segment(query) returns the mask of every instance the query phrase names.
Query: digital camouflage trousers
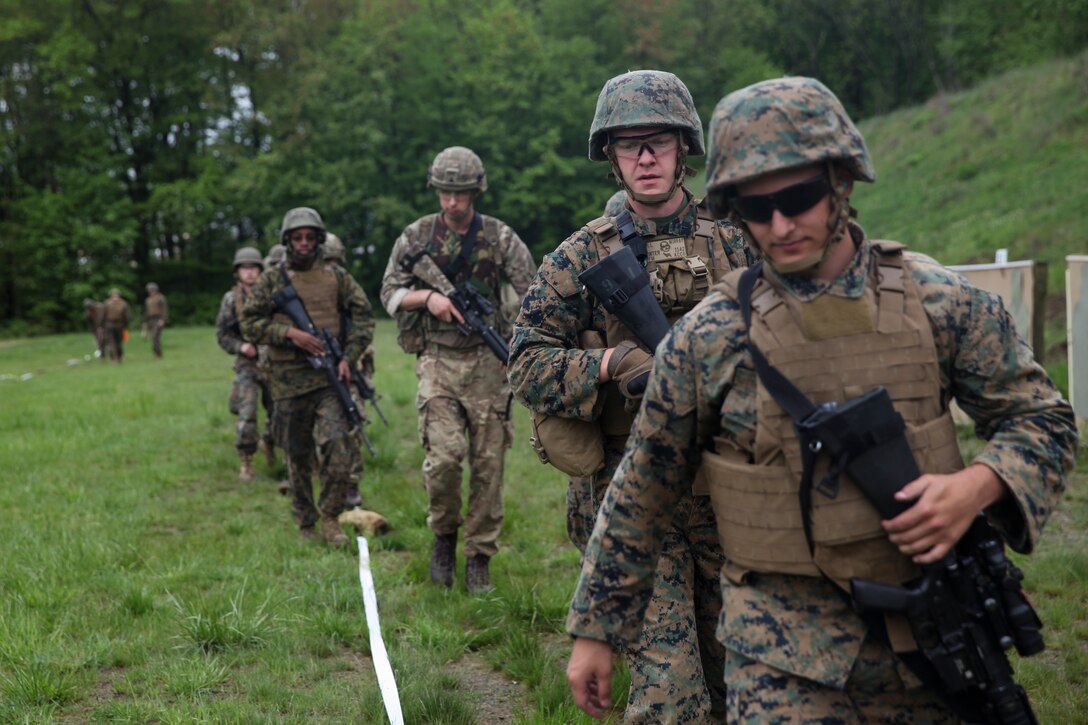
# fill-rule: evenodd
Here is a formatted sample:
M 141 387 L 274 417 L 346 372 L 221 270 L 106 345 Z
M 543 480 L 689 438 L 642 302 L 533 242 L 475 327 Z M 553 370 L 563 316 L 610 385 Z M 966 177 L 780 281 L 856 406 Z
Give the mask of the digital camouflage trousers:
M 255 365 L 239 365 L 236 369 L 236 374 L 228 399 L 230 412 L 238 416 L 236 427 L 236 447 L 239 452 L 253 454 L 257 449 L 259 440 L 258 425 L 258 406 L 263 405 L 266 413 L 265 430 L 263 439 L 270 444 L 274 444 L 273 429 L 273 404 L 269 388 L 260 375 Z
M 638 643 L 625 653 L 631 680 L 624 724 L 668 724 L 725 723 L 727 702 L 724 680 L 724 650 L 715 634 L 722 603 L 719 572 L 724 561 L 713 511 L 708 496 L 691 496 L 682 502 L 665 537 L 655 577 L 654 588 Z M 620 450 L 606 450 L 606 467 L 592 478 L 572 478 L 568 496 L 568 533 L 581 531 L 587 541 L 596 515 L 590 518 L 587 510 L 597 510 L 622 455 Z
M 335 516 L 345 509 L 344 499 L 353 473 L 358 467 L 357 459 L 360 454 L 354 435 L 338 399 L 331 388 L 325 387 L 291 398 L 284 398 L 276 401 L 277 424 L 281 425 L 285 450 L 289 463 L 293 517 L 300 527 L 314 526 L 322 515 Z M 315 458 L 317 460 L 320 495 L 315 503 L 312 479 Z

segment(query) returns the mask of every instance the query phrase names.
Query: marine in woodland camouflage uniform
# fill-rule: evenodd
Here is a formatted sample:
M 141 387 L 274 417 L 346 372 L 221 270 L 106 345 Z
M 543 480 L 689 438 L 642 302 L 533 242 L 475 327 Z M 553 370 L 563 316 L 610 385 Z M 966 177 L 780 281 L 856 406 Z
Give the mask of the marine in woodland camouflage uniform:
M 726 557 L 719 636 L 725 647 L 730 722 L 952 722 L 956 719 L 934 692 L 924 688 L 850 607 L 830 578 L 869 564 L 850 553 L 879 551 L 882 558 L 866 578 L 885 578 L 885 569 L 933 563 L 951 548 L 977 514 L 983 510 L 1016 551 L 1030 552 L 1063 491 L 1077 441 L 1072 412 L 1016 331 L 1000 300 L 920 254 L 903 251 L 902 244 L 872 241 L 849 218 L 852 183 L 876 178 L 863 140 L 834 95 L 813 79 L 789 78 L 755 84 L 721 100 L 711 123 L 707 190 L 711 209 L 741 221 L 766 258 L 754 295 L 751 331 L 740 316 L 736 275 L 731 275 L 661 343 L 633 435 L 601 510 L 566 626 L 577 638 L 568 671 L 578 704 L 591 713 L 608 704 L 609 647 L 636 641 L 641 612 L 648 604 L 657 558 L 677 507 L 684 502 L 699 466 L 710 484 Z M 812 546 L 806 545 L 798 496 L 800 448 L 790 422 L 756 375 L 748 345 L 753 344 L 809 397 L 840 402 L 882 383 L 906 421 L 912 448 L 925 474 L 899 491 L 897 500 L 915 503 L 905 513 L 884 522 L 848 478 L 841 476 L 836 500 L 813 494 Z M 972 418 L 986 445 L 967 469 L 963 467 L 947 407 L 953 397 Z M 781 496 L 777 510 L 766 510 L 776 493 Z M 797 547 L 773 546 L 784 536 Z M 865 516 L 844 517 L 846 505 Z
M 109 296 L 103 305 L 102 316 L 102 324 L 106 346 L 111 361 L 118 363 L 123 362 L 124 346 L 124 336 L 130 320 L 130 308 L 127 302 L 122 298 L 119 290 L 115 288 L 110 290 Z
M 243 247 L 236 251 L 233 262 L 233 269 L 237 282 L 222 298 L 216 321 L 216 336 L 219 346 L 227 353 L 235 356 L 234 367 L 235 377 L 229 396 L 229 410 L 238 416 L 236 446 L 241 462 L 239 478 L 244 481 L 253 480 L 253 457 L 259 445 L 274 462 L 272 452 L 274 441 L 271 429 L 273 406 L 271 391 L 258 366 L 260 355 L 259 347 L 243 338 L 240 325 L 240 314 L 255 282 L 264 268 L 260 252 L 252 247 Z M 258 420 L 258 406 L 263 403 L 266 413 L 265 434 L 259 437 Z
M 162 358 L 161 336 L 162 331 L 168 321 L 168 306 L 166 297 L 160 292 L 157 283 L 151 282 L 146 285 L 147 296 L 144 303 L 144 315 L 143 324 L 151 338 L 152 351 L 155 358 Z
M 474 200 L 487 189 L 487 176 L 479 156 L 465 147 L 449 147 L 438 154 L 428 171 L 428 186 L 435 188 L 443 211 L 422 217 L 407 227 L 394 244 L 380 292 L 383 305 L 397 320 L 402 348 L 417 355 L 419 433 L 426 453 L 421 476 L 429 497 L 428 524 L 435 535 L 431 564 L 431 579 L 446 586 L 452 585 L 458 529 L 465 524 L 466 581 L 470 592 L 490 590 L 489 559 L 496 554 L 503 520 L 503 471 L 505 451 L 512 443 L 511 399 L 502 364 L 477 333 L 465 337 L 456 327 L 458 314 L 447 297 L 414 271 L 421 253 L 427 253 L 454 285 L 471 284 L 490 301 L 496 313 L 487 321 L 507 338 L 510 326 L 501 313 L 500 286 L 507 279 L 520 297 L 525 291 L 535 269 L 530 252 L 515 232 L 501 220 L 475 212 Z M 467 456 L 470 472 L 467 517 L 462 517 L 462 463 Z M 477 230 L 470 253 L 461 255 L 468 230 Z
M 104 304 L 89 298 L 84 299 L 85 320 L 95 340 L 96 348 L 95 355 L 105 361 L 106 359 L 106 344 L 105 331 L 103 325 L 103 318 Z
M 553 463 L 570 441 L 548 445 L 549 430 L 568 424 L 603 440 L 603 461 L 590 477 L 574 476 L 568 496 L 568 528 L 574 545 L 584 548 L 605 490 L 620 459 L 640 399 L 627 392 L 630 381 L 648 372 L 653 356 L 583 285 L 578 276 L 618 248 L 620 219 L 607 217 L 588 223 L 544 259 L 515 324 L 509 376 L 516 395 L 533 411 L 538 444 Z M 657 302 L 671 324 L 697 304 L 713 283 L 732 269 L 749 265 L 749 252 L 738 229 L 728 222 L 716 223 L 683 186 L 687 156 L 703 154 L 702 126 L 687 88 L 675 75 L 658 71 L 636 71 L 609 80 L 601 92 L 590 134 L 590 159 L 608 161 L 628 200 L 620 206 L 647 245 L 646 267 Z M 725 696 L 722 673 L 722 651 L 714 635 L 720 602 L 718 578 L 722 560 L 707 492 L 689 487 L 669 526 L 648 612 L 630 622 L 637 635 L 623 644 L 632 679 L 624 721 L 642 723 L 698 723 L 724 720 Z
M 293 514 L 304 539 L 314 538 L 316 520 L 321 519 L 323 537 L 330 545 L 340 547 L 349 543 L 336 518 L 345 507 L 344 499 L 359 453 L 348 419 L 324 372 L 310 366 L 306 355 L 324 353 L 324 343 L 295 326 L 275 307 L 272 297 L 286 286 L 283 276 L 287 275 L 315 325 L 342 336 L 344 357 L 338 370 L 341 381 L 349 382 L 348 360 L 356 359 L 373 338 L 374 322 L 371 306 L 362 289 L 339 265 L 325 263 L 320 250 L 325 238 L 325 225 L 316 210 L 302 207 L 291 210 L 285 215 L 281 235 L 286 248 L 285 262 L 261 274 L 242 312 L 241 329 L 245 338 L 268 346 L 271 363 L 270 384 L 290 466 Z M 318 448 L 320 496 L 315 506 L 312 484 L 312 465 Z

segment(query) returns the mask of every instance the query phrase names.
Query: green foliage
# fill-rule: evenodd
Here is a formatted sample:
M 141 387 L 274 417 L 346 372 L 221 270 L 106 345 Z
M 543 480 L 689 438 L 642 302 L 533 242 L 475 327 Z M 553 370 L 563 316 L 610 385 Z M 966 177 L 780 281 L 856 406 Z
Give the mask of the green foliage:
M 299 205 L 316 206 L 349 249 L 349 266 L 373 297 L 394 238 L 407 223 L 437 206 L 424 181 L 427 165 L 441 148 L 456 144 L 473 147 L 485 161 L 492 187 L 477 206 L 511 223 L 539 257 L 598 212 L 613 188 L 605 166 L 586 160 L 587 128 L 602 81 L 628 69 L 652 67 L 673 71 L 688 83 L 705 122 L 719 97 L 740 86 L 786 72 L 824 79 L 858 117 L 882 113 L 978 82 L 992 73 L 1078 52 L 1088 43 L 1088 6 L 1080 0 L 1014 0 L 996 5 L 980 0 L 905 0 L 898 2 L 779 0 L 619 0 L 433 0 L 321 1 L 283 4 L 199 1 L 4 2 L 0 39 L 0 332 L 17 335 L 79 328 L 83 297 L 103 298 L 108 287 L 119 285 L 133 303 L 143 301 L 143 283 L 155 279 L 169 297 L 177 322 L 210 323 L 215 299 L 229 283 L 229 261 L 239 245 L 272 246 L 284 210 Z M 986 167 L 969 158 L 946 171 L 964 183 L 985 179 Z

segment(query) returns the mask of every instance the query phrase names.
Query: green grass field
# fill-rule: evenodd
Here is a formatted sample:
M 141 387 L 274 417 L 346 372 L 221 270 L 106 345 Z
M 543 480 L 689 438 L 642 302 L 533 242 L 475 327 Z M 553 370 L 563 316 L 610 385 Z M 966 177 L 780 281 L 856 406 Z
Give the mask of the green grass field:
M 355 555 L 301 542 L 289 517 L 288 501 L 274 492 L 278 474 L 259 464 L 259 479 L 239 484 L 227 398 L 231 360 L 216 347 L 211 328 L 167 329 L 164 360 L 153 361 L 146 342 L 134 341 L 122 367 L 94 361 L 68 365 L 92 349 L 89 334 L 0 341 L 0 540 L 7 542 L 7 562 L 0 570 L 0 722 L 385 722 L 371 660 Z M 412 359 L 397 350 L 390 321 L 378 324 L 376 381 L 392 425 L 368 428 L 380 455 L 368 461 L 362 488 L 368 507 L 387 515 L 396 530 L 369 542 L 384 632 L 408 723 L 589 723 L 571 703 L 563 672 L 570 645 L 561 628 L 577 574 L 577 553 L 566 541 L 564 519 L 565 483 L 561 475 L 539 464 L 529 447 L 525 411 L 518 408 L 516 444 L 507 457 L 506 524 L 493 569 L 494 594 L 470 597 L 463 584 L 463 560 L 452 592 L 430 585 L 427 569 L 431 536 L 425 525 L 425 496 L 420 483 Z M 1017 666 L 1044 722 L 1084 722 L 1088 708 L 1088 496 L 1078 475 L 1037 556 L 1024 562 L 1030 589 L 1047 623 L 1048 652 Z

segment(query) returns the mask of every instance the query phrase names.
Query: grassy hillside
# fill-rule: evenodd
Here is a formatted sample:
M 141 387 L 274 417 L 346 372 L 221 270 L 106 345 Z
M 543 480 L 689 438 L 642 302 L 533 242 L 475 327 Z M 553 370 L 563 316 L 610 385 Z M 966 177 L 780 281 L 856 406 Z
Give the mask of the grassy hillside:
M 866 121 L 860 125 L 877 168 L 877 184 L 859 184 L 854 200 L 863 226 L 875 237 L 900 240 L 946 264 L 992 263 L 995 249 L 1008 247 L 1010 259 L 1039 259 L 1049 262 L 1047 366 L 1063 364 L 1065 255 L 1088 253 L 1088 230 L 1084 221 L 1088 212 L 1088 53 L 1077 57 L 1013 71 L 991 79 L 966 92 L 937 96 L 924 105 Z

